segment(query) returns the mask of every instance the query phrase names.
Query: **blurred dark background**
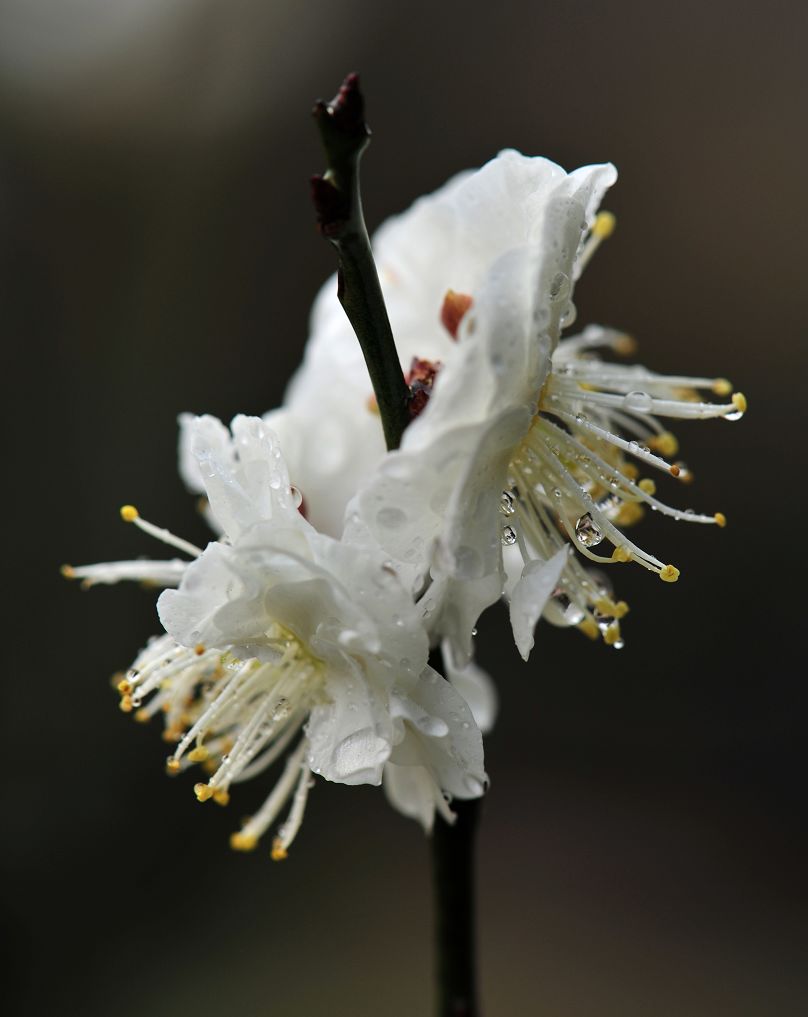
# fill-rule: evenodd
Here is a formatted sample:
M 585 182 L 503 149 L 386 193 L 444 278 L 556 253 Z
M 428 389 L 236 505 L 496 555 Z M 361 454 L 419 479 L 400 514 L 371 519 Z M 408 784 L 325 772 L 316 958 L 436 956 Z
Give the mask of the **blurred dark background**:
M 503 713 L 486 749 L 490 777 L 479 856 L 482 991 L 488 1017 L 796 1017 L 808 1012 L 802 684 L 804 641 L 805 210 L 808 9 L 801 3 L 752 3 L 384 4 L 235 0 L 0 0 L 0 216 L 7 550 L 3 699 L 4 811 L 5 996 L 15 1014 L 148 1015 L 411 1015 L 431 1012 L 428 848 L 419 827 L 393 813 L 377 790 L 317 785 L 302 833 L 285 865 L 229 852 L 227 834 L 261 799 L 261 787 L 246 785 L 227 811 L 195 803 L 189 781 L 165 779 L 160 735 L 120 715 L 107 681 L 157 629 L 153 596 L 133 587 L 82 592 L 59 579 L 58 567 L 157 551 L 118 519 L 118 505 L 133 500 L 148 518 L 200 542 L 206 533 L 175 472 L 175 417 L 180 410 L 259 413 L 277 404 L 306 341 L 308 306 L 334 261 L 313 227 L 306 178 L 322 164 L 308 110 L 353 68 L 361 72 L 375 137 L 363 168 L 367 219 L 374 226 L 461 168 L 478 165 L 507 145 L 570 167 L 610 158 L 622 174 L 608 201 L 620 227 L 576 291 L 580 319 L 623 326 L 639 338 L 642 361 L 663 371 L 729 376 L 751 401 L 746 420 L 678 428 L 696 483 L 682 497 L 730 519 L 726 532 L 648 520 L 644 543 L 684 570 L 679 585 L 666 588 L 639 569 L 619 570 L 620 593 L 633 604 L 622 653 L 544 626 L 530 666 L 519 662 L 498 609 L 482 620 L 479 657 L 499 679 Z

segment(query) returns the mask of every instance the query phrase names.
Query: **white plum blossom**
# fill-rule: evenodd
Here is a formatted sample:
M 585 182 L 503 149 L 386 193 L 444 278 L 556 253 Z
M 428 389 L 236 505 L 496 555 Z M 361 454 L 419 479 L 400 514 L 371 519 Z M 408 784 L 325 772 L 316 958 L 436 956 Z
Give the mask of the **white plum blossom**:
M 452 685 L 428 665 L 428 641 L 413 600 L 380 550 L 324 536 L 303 517 L 276 436 L 260 418 L 236 417 L 231 434 L 217 419 L 205 416 L 187 422 L 188 438 L 220 537 L 202 551 L 144 521 L 131 505 L 122 510 L 123 517 L 194 557 L 191 562 L 117 563 L 68 570 L 89 584 L 131 577 L 178 584 L 161 594 L 157 607 L 166 632 L 147 645 L 119 685 L 123 708 L 144 720 L 161 711 L 165 716 L 167 740 L 176 743 L 167 768 L 174 773 L 201 762 L 209 777 L 194 788 L 199 799 L 227 803 L 232 786 L 261 772 L 286 753 L 284 770 L 262 806 L 231 839 L 234 848 L 251 849 L 291 799 L 291 807 L 273 845 L 273 857 L 282 859 L 298 831 L 313 773 L 342 784 L 384 784 L 392 804 L 430 829 L 436 809 L 451 821 L 450 799 L 478 797 L 485 787 L 481 736 L 470 709 Z
M 338 512 L 350 498 L 347 531 L 377 542 L 414 591 L 433 638 L 448 641 L 458 665 L 470 658 L 472 630 L 481 611 L 507 592 L 517 647 L 526 659 L 533 644 L 533 627 L 540 616 L 557 625 L 574 625 L 616 647 L 622 646 L 619 620 L 628 607 L 582 566 L 578 555 L 601 564 L 634 561 L 670 582 L 680 573 L 629 539 L 623 532 L 647 507 L 678 519 L 724 526 L 724 515 L 681 512 L 656 499 L 654 480 L 638 476 L 642 466 L 685 480 L 688 471 L 665 458 L 675 454 L 675 440 L 656 418 L 738 418 L 747 402 L 723 379 L 658 376 L 644 369 L 605 362 L 595 352 L 630 353 L 631 340 L 619 332 L 592 326 L 566 340 L 560 333 L 574 322 L 573 286 L 598 245 L 614 228 L 613 216 L 596 210 L 617 175 L 611 164 L 584 167 L 569 174 L 550 161 L 506 150 L 476 173 L 462 174 L 382 227 L 374 239 L 374 250 L 402 365 L 406 371 L 414 358 L 431 363 L 434 379 L 426 406 L 405 432 L 400 451 L 384 456 L 380 427 L 358 349 L 329 282 L 315 304 L 309 348 L 283 409 L 272 415 L 277 427 L 294 429 L 304 444 L 295 481 L 304 493 L 328 489 L 332 500 L 322 502 L 323 524 L 336 529 Z M 732 398 L 726 403 L 702 402 L 701 389 Z M 605 556 L 594 549 L 604 541 L 613 547 Z

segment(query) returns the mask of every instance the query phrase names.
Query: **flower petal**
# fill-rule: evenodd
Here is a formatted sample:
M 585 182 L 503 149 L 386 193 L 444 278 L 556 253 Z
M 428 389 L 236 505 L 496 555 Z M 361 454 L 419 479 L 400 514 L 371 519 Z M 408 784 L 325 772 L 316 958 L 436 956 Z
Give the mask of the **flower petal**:
M 569 547 L 563 547 L 546 562 L 535 559 L 526 564 L 512 594 L 510 604 L 510 617 L 516 644 L 521 655 L 526 662 L 534 643 L 534 632 L 535 626 L 564 569 L 568 559 Z

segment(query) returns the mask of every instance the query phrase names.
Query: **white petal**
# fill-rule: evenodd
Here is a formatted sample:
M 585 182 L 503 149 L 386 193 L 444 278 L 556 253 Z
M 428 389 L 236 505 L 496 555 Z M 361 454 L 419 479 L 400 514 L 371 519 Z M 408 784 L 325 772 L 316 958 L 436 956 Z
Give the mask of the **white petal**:
M 309 743 L 309 765 L 313 771 L 334 782 L 349 784 L 366 783 L 376 785 L 381 784 L 383 767 L 391 752 L 393 737 L 393 725 L 387 703 L 366 680 L 360 668 L 346 659 L 346 672 L 330 674 L 327 688 L 332 702 L 312 709 L 307 728 Z
M 189 426 L 192 447 L 210 504 L 212 514 L 230 540 L 235 540 L 250 527 L 259 522 L 273 520 L 282 525 L 305 525 L 297 510 L 290 488 L 289 476 L 276 436 L 260 418 L 237 416 L 232 423 L 232 440 L 216 418 L 206 417 L 196 418 Z
M 534 643 L 534 629 L 547 601 L 556 587 L 566 564 L 570 548 L 563 547 L 546 562 L 538 560 L 532 560 L 525 565 L 521 578 L 515 586 L 510 603 L 510 617 L 516 644 L 523 659 L 527 660 Z
M 389 760 L 396 765 L 425 766 L 442 792 L 451 797 L 468 798 L 477 797 L 483 793 L 487 782 L 484 766 L 482 736 L 467 704 L 449 682 L 430 668 L 425 668 L 420 680 L 410 693 L 410 711 L 421 718 L 418 724 L 404 723 L 404 737 L 397 742 Z M 424 715 L 432 719 L 427 724 L 423 719 Z
M 440 791 L 429 771 L 424 766 L 398 765 L 388 762 L 384 768 L 383 785 L 387 798 L 391 805 L 404 815 L 419 821 L 426 833 L 430 833 L 433 826 L 437 800 L 440 795 Z
M 484 735 L 493 728 L 498 711 L 498 696 L 495 684 L 487 672 L 472 660 L 461 667 L 455 665 L 450 641 L 445 640 L 442 646 L 444 665 L 446 676 L 468 705 L 478 726 Z

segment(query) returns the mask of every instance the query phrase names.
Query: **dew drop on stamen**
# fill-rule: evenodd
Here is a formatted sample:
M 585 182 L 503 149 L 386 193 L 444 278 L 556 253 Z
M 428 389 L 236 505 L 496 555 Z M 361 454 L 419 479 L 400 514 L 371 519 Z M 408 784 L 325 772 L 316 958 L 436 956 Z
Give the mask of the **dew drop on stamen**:
M 510 516 L 514 514 L 516 510 L 513 495 L 508 490 L 503 490 L 501 494 L 500 503 L 500 512 L 506 516 Z
M 639 443 L 635 440 L 633 440 L 628 443 L 628 451 L 633 454 L 637 454 L 640 450 Z
M 579 542 L 587 548 L 596 546 L 601 543 L 604 538 L 602 533 L 595 524 L 590 513 L 587 512 L 577 520 L 575 527 L 576 536 Z
M 568 627 L 577 625 L 585 619 L 585 612 L 561 590 L 556 590 L 545 606 L 543 614 L 547 621 L 557 626 Z
M 646 413 L 650 412 L 653 406 L 653 402 L 652 398 L 648 393 L 639 391 L 633 391 L 626 394 L 623 399 L 623 404 L 627 410 L 642 413 Z
M 558 272 L 554 277 L 550 285 L 549 296 L 551 301 L 556 302 L 562 299 L 568 295 L 570 290 L 570 281 L 568 276 L 562 272 Z
M 505 526 L 502 531 L 501 539 L 501 543 L 506 546 L 511 546 L 517 542 L 517 534 L 511 526 Z

